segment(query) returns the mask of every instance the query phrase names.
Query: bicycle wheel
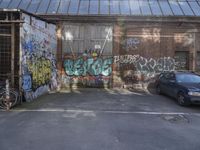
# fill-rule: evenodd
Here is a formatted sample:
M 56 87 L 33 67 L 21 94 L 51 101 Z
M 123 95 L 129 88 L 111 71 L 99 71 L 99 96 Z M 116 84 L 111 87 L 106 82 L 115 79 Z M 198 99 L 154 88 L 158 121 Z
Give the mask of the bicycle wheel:
M 18 96 L 16 92 L 12 91 L 9 92 L 10 98 L 8 99 L 6 99 L 6 91 L 5 91 L 1 94 L 0 99 L 0 108 L 5 109 L 9 109 L 16 105 Z

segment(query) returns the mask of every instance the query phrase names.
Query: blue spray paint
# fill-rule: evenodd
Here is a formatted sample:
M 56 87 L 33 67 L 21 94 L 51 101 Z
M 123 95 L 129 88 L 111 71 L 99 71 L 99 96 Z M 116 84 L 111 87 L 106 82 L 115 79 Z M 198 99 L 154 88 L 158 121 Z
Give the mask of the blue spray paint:
M 68 59 L 67 58 L 64 62 L 64 68 L 67 75 L 72 76 L 85 76 L 87 75 L 96 76 L 100 75 L 107 76 L 111 75 L 112 71 L 112 64 L 113 60 L 112 58 L 108 58 L 104 59 L 100 58 L 95 59 L 93 58 L 89 58 L 85 60 L 82 58 L 80 58 L 76 60 Z
M 27 74 L 23 75 L 23 79 L 22 77 L 23 81 L 22 79 L 23 82 L 22 87 L 24 91 L 31 91 L 32 87 L 32 80 L 31 75 Z

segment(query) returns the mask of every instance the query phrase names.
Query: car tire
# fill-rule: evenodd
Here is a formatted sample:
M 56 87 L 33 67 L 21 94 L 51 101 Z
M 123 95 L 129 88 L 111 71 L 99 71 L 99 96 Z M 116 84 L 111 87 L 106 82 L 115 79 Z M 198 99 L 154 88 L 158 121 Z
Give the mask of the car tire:
M 188 101 L 188 99 L 187 101 L 184 95 L 184 93 L 180 92 L 177 94 L 177 101 L 180 106 L 189 106 L 190 104 Z
M 162 94 L 161 90 L 160 85 L 157 85 L 156 88 L 156 92 L 159 96 L 160 95 Z

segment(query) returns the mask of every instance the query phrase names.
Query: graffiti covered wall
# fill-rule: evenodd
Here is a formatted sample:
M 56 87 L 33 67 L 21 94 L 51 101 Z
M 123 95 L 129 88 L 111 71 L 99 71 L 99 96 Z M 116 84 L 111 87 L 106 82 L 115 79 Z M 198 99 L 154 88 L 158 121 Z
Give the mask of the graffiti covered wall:
M 109 85 L 111 81 L 112 70 L 113 58 L 107 57 L 109 58 L 95 57 L 87 57 L 83 56 L 85 57 L 80 57 L 77 59 L 71 59 L 69 58 L 65 59 L 64 64 L 64 70 L 66 75 L 65 76 L 64 75 L 62 80 L 65 84 L 88 87 L 100 87 L 109 86 Z
M 55 25 L 49 24 L 43 21 L 39 20 L 34 17 L 31 17 L 27 15 L 23 14 L 23 17 L 25 22 L 21 28 L 20 34 L 21 38 L 21 50 L 22 48 L 21 56 L 21 60 L 22 82 L 22 87 L 24 91 L 26 100 L 28 101 L 32 100 L 45 93 L 52 89 L 56 88 L 57 86 L 57 79 L 56 60 L 55 55 L 56 57 L 56 49 L 57 45 L 56 38 L 56 30 Z
M 113 87 L 146 87 L 150 88 L 155 86 L 155 82 L 158 76 L 161 72 L 179 70 L 183 71 L 187 70 L 191 70 L 194 68 L 191 62 L 195 60 L 194 54 L 195 36 L 189 29 L 190 27 L 186 25 L 183 27 L 175 28 L 176 24 L 163 25 L 151 23 L 129 23 L 125 24 L 121 24 L 115 25 L 114 41 L 116 41 L 113 51 L 115 51 L 113 58 Z
M 61 82 L 65 85 L 91 85 L 95 87 L 98 87 L 104 83 L 111 83 L 110 87 L 121 87 L 125 85 L 149 85 L 153 83 L 157 77 L 158 74 L 165 71 L 184 70 L 191 70 L 192 66 L 190 61 L 194 60 L 193 56 L 195 36 L 183 28 L 178 30 L 172 27 L 166 28 L 168 26 L 157 24 L 150 24 L 132 23 L 128 24 L 119 23 L 112 26 L 112 33 L 108 29 L 100 28 L 101 24 L 86 24 L 82 23 L 81 25 L 75 23 L 71 25 L 67 23 L 62 26 L 62 47 L 63 51 L 62 58 L 62 77 Z M 93 56 L 91 49 L 94 50 L 100 50 L 107 44 L 107 46 L 104 50 L 105 55 L 98 55 L 100 51 L 96 51 L 98 54 Z M 172 26 L 177 26 L 175 25 L 169 24 Z
M 175 70 L 176 65 L 175 60 L 174 58 L 168 57 L 163 57 L 156 59 L 150 58 L 146 58 L 139 55 L 123 55 L 119 56 L 115 56 L 114 59 L 114 64 L 118 66 L 120 74 L 120 76 L 124 82 L 126 84 L 130 84 L 142 82 L 148 82 L 151 80 L 158 74 L 165 71 L 171 71 Z
M 108 24 L 78 24 L 80 23 L 75 24 L 65 23 L 62 27 L 63 31 L 62 32 L 62 47 L 63 51 L 62 66 L 63 69 L 61 82 L 62 82 L 63 87 L 71 88 L 72 87 L 110 87 L 112 80 L 112 66 L 113 62 L 112 51 L 112 38 L 113 36 L 112 31 L 112 27 Z

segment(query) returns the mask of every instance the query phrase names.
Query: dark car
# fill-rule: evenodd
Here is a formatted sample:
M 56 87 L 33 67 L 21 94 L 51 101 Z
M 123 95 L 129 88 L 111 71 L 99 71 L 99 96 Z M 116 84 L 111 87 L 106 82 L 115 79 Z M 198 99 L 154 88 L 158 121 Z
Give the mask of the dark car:
M 0 90 L 5 87 L 5 81 L 0 80 Z
M 156 85 L 156 90 L 158 94 L 165 94 L 171 97 L 172 97 L 176 98 L 179 105 L 183 106 L 187 106 L 191 104 L 200 104 L 200 76 L 194 73 L 186 72 L 165 72 L 160 74 Z

